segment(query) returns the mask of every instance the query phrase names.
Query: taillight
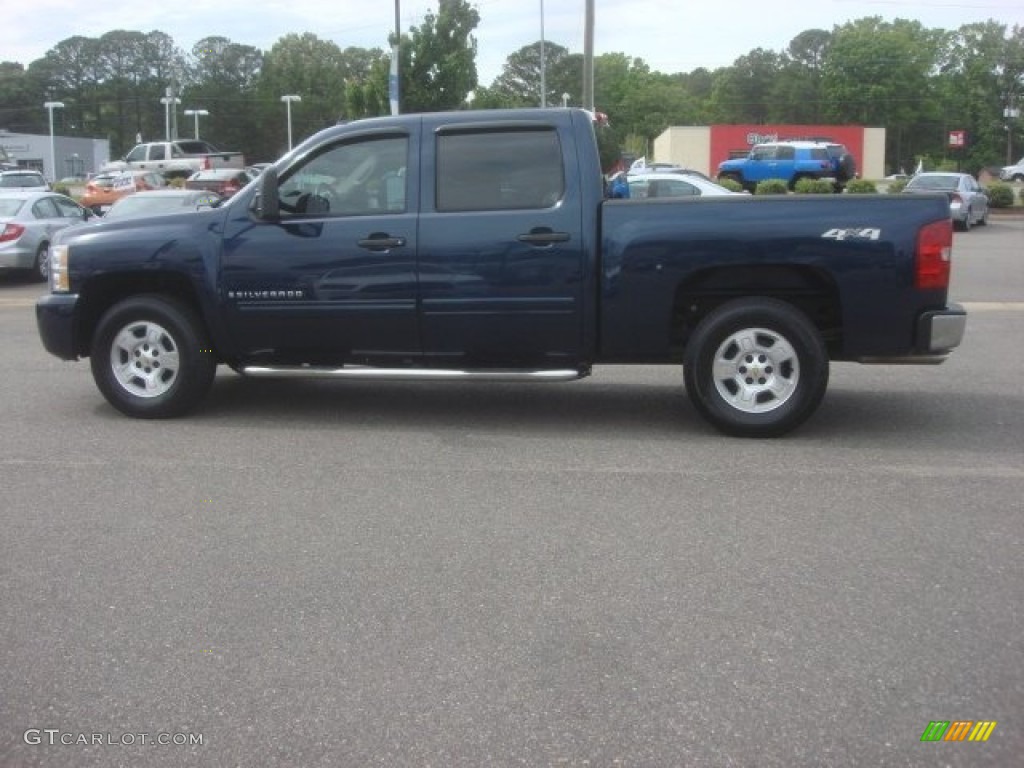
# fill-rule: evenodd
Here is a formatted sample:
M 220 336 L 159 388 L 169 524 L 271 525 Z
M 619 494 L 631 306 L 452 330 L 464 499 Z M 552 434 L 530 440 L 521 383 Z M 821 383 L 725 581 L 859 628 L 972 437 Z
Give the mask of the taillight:
M 208 170 L 212 169 L 212 163 L 210 157 L 206 156 L 202 160 L 201 166 L 202 170 Z
M 7 223 L 0 234 L 0 242 L 7 242 L 17 240 L 23 233 L 25 228 L 19 224 Z
M 918 234 L 915 258 L 915 286 L 920 289 L 948 289 L 951 267 L 952 231 L 952 221 L 947 219 L 930 223 L 922 227 Z

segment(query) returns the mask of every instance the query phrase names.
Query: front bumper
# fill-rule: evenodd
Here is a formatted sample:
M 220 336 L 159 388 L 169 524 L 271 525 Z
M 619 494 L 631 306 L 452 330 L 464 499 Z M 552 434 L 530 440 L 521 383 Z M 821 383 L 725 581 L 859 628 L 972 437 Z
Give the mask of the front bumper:
M 78 294 L 47 294 L 38 299 L 36 305 L 36 313 L 37 325 L 43 345 L 48 352 L 63 360 L 77 360 L 79 356 L 77 351 L 76 336 L 76 309 L 79 299 Z
M 858 358 L 858 362 L 872 364 L 938 364 L 944 362 L 953 349 L 959 346 L 965 334 L 967 314 L 965 309 L 959 304 L 951 303 L 941 310 L 931 310 L 922 313 L 917 319 L 916 349 L 907 355 L 880 357 L 869 356 Z

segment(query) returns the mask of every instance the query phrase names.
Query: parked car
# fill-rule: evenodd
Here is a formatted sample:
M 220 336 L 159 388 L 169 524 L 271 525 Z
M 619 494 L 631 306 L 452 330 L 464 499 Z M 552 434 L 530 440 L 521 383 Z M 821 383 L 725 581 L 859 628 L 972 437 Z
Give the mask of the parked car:
M 727 189 L 711 181 L 707 181 L 700 177 L 672 172 L 646 172 L 648 173 L 631 174 L 627 177 L 631 199 L 724 196 L 742 194 Z
M 635 169 L 631 168 L 627 171 L 629 176 L 640 175 L 651 173 L 667 173 L 697 176 L 708 181 L 713 181 L 708 175 L 694 169 L 668 163 L 654 163 L 649 165 L 643 166 Z
M 999 175 L 1001 180 L 1006 181 L 1015 181 L 1019 182 L 1024 181 L 1024 156 L 1014 165 L 1006 166 L 1001 169 Z
M 970 174 L 949 172 L 924 172 L 916 175 L 909 181 L 903 191 L 904 194 L 946 193 L 950 202 L 950 213 L 954 225 L 967 232 L 973 224 L 986 225 L 989 212 L 989 203 L 987 194 L 974 178 Z
M 37 171 L 25 169 L 26 170 L 8 170 L 0 171 L 0 189 L 6 190 L 11 189 L 49 191 L 50 186 L 41 173 Z
M 194 190 L 170 188 L 165 189 L 139 192 L 122 198 L 112 205 L 102 219 L 103 222 L 163 214 L 177 213 L 204 208 L 216 207 L 223 199 L 215 193 L 207 190 Z
M 760 144 L 754 146 L 746 157 L 731 159 L 719 164 L 718 179 L 731 179 L 741 184 L 750 191 L 754 191 L 758 183 L 770 179 L 783 179 L 792 190 L 802 178 L 830 180 L 836 192 L 842 191 L 848 181 L 856 177 L 856 161 L 843 144 L 813 140 L 792 140 Z
M 85 192 L 80 201 L 82 205 L 89 208 L 98 215 L 104 214 L 117 201 L 126 196 L 140 191 L 164 189 L 168 183 L 161 174 L 153 171 L 107 171 L 98 173 L 86 183 Z
M 57 231 L 86 221 L 92 213 L 64 195 L 48 191 L 20 190 L 0 190 L 0 270 L 14 269 L 31 271 L 41 280 L 46 280 L 48 273 L 48 249 L 53 236 Z
M 187 179 L 185 185 L 187 189 L 212 191 L 226 199 L 231 197 L 251 181 L 253 177 L 244 169 L 212 169 L 197 171 Z

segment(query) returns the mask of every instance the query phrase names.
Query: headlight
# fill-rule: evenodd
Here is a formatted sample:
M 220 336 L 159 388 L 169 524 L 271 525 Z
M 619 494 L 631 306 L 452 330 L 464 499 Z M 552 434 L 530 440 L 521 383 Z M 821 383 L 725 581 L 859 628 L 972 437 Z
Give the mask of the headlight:
M 52 292 L 66 293 L 70 291 L 70 282 L 68 269 L 69 257 L 69 247 L 65 245 L 55 245 L 50 248 L 49 257 L 50 262 L 49 277 L 50 288 Z

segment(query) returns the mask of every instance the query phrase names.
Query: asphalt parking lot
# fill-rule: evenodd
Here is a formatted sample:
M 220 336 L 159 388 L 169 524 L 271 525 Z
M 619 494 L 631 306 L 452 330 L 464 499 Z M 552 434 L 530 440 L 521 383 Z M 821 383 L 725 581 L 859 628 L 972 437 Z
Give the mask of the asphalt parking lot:
M 42 286 L 0 276 L 0 415 L 3 425 L 0 520 L 0 766 L 787 766 L 1009 766 L 1024 754 L 1024 568 L 1024 355 L 1024 218 L 995 218 L 989 226 L 956 235 L 952 299 L 966 302 L 970 315 L 965 343 L 942 367 L 835 366 L 823 408 L 795 435 L 776 441 L 731 440 L 711 431 L 687 404 L 678 369 L 604 366 L 583 382 L 546 386 L 245 381 L 224 369 L 207 403 L 189 419 L 153 423 L 123 418 L 101 399 L 84 364 L 51 359 L 38 343 L 31 306 Z M 997 722 L 985 743 L 920 741 L 934 721 Z

